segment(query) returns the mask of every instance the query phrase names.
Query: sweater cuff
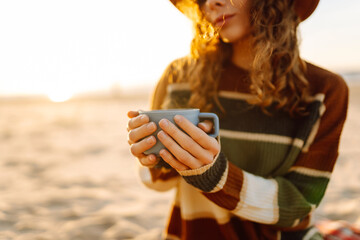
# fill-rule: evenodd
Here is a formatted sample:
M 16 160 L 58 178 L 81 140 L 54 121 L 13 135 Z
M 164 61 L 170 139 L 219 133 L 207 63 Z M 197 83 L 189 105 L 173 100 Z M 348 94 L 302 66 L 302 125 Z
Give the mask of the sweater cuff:
M 204 192 L 212 192 L 220 190 L 222 183 L 226 181 L 227 170 L 228 166 L 227 160 L 224 154 L 220 152 L 213 162 L 200 168 L 196 169 L 189 170 L 179 171 L 179 173 L 184 179 L 188 183 L 199 189 Z

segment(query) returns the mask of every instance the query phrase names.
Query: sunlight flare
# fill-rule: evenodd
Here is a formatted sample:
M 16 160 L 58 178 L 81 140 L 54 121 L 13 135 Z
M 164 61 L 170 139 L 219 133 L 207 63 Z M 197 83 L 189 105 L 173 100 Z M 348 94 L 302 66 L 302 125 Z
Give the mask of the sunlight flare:
M 47 94 L 49 98 L 52 102 L 64 102 L 70 99 L 71 99 L 71 98 L 73 94 L 72 94 L 68 92 L 63 92 L 59 90 L 60 91 L 55 91 Z

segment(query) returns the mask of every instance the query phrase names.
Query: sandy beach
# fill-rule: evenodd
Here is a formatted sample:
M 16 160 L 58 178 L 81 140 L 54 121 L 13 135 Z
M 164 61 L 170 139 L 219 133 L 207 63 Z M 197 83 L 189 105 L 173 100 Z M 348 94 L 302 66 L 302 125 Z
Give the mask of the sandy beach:
M 143 186 L 137 177 L 137 163 L 131 156 L 128 148 L 126 126 L 127 122 L 126 111 L 133 109 L 148 109 L 148 97 L 140 99 L 114 99 L 78 101 L 71 101 L 63 103 L 53 103 L 45 101 L 0 101 L 0 240 L 48 240 L 52 239 L 71 240 L 159 239 L 171 204 L 173 192 L 160 193 L 152 191 Z M 360 85 L 350 85 L 350 102 L 347 121 L 342 136 L 340 148 L 340 155 L 325 197 L 316 213 L 316 220 L 343 220 L 360 225 Z

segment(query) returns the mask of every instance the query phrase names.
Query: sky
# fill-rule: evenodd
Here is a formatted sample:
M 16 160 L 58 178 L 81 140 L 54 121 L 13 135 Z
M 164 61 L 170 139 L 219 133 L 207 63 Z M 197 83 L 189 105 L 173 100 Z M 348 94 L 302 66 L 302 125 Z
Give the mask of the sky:
M 100 90 L 115 86 L 125 91 L 135 91 L 136 87 L 154 85 L 169 62 L 188 53 L 192 34 L 190 21 L 184 16 L 167 0 L 139 0 L 135 1 L 109 0 L 0 0 L 0 95 L 17 94 L 45 94 L 54 98 L 65 98 L 81 92 Z M 307 20 L 301 24 L 301 56 L 308 61 L 337 72 L 360 71 L 360 5 L 360 0 L 321 0 L 316 12 Z

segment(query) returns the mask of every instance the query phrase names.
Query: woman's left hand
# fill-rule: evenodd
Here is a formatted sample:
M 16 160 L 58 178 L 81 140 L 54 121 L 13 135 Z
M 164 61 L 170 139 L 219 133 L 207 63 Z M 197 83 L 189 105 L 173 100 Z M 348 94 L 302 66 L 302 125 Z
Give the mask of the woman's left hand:
M 191 169 L 196 169 L 211 163 L 220 150 L 220 146 L 218 142 L 215 138 L 209 136 L 206 132 L 210 132 L 212 128 L 212 123 L 209 121 L 199 123 L 197 127 L 184 117 L 180 115 L 176 115 L 174 118 L 175 123 L 183 130 L 180 130 L 177 126 L 166 119 L 163 119 L 158 123 L 162 130 L 158 134 L 158 138 L 168 150 L 164 149 L 160 150 L 160 155 L 163 159 L 165 161 L 175 169 L 181 171 Z

